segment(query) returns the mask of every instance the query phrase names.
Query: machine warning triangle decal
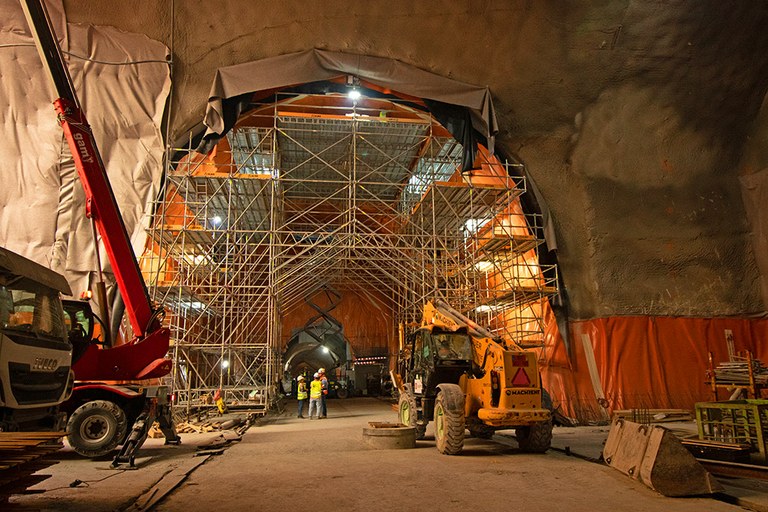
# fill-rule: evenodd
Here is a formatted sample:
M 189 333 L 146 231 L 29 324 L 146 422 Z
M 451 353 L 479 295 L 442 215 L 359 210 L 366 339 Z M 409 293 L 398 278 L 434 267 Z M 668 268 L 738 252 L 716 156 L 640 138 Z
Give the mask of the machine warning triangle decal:
M 531 382 L 529 378 L 523 368 L 519 368 L 511 382 L 513 386 L 523 387 L 524 386 L 530 386 Z

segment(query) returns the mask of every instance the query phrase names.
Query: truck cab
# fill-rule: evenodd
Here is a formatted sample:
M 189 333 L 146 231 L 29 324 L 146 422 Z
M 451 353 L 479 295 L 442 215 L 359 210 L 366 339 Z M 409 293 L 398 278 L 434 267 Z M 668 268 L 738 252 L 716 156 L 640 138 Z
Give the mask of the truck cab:
M 0 247 L 0 431 L 47 429 L 61 429 L 63 425 L 57 406 L 71 395 L 74 382 L 74 374 L 72 370 L 72 350 L 60 294 L 71 294 L 70 289 L 64 277 L 36 263 L 6 249 Z

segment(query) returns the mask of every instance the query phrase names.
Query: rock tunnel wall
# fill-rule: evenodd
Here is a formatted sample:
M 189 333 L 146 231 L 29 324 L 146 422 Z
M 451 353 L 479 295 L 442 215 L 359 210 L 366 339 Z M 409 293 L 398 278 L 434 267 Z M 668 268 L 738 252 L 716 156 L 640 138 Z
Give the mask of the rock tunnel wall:
M 141 16 L 135 16 L 135 6 L 119 2 L 64 1 L 69 21 L 110 25 L 129 31 L 143 33 L 168 45 L 173 51 L 172 137 L 182 137 L 199 123 L 216 68 L 314 47 L 397 59 L 441 75 L 491 87 L 501 127 L 497 147 L 502 154 L 522 160 L 552 211 L 556 227 L 558 256 L 573 319 L 628 315 L 719 316 L 763 313 L 766 295 L 761 293 L 759 268 L 767 269 L 765 262 L 758 264 L 738 177 L 768 167 L 766 152 L 752 149 L 748 167 L 742 157 L 751 135 L 761 133 L 755 123 L 768 86 L 768 4 L 757 2 L 674 1 L 661 4 L 653 2 L 456 1 L 414 2 L 409 0 L 311 3 L 291 1 L 254 6 L 225 0 L 205 12 L 192 2 L 144 2 Z M 759 211 L 751 213 L 753 223 L 766 216 Z

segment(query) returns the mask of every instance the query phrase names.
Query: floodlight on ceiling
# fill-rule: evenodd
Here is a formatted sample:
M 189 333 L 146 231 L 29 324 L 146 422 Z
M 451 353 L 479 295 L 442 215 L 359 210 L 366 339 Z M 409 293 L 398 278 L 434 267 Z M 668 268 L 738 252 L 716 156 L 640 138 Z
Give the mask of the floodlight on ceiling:
M 225 359 L 221 361 L 221 368 L 224 369 L 228 368 L 230 364 L 228 360 Z
M 360 99 L 362 95 L 359 89 L 360 81 L 358 77 L 352 75 L 348 75 L 346 79 L 346 85 L 351 88 L 347 94 L 349 99 L 355 102 Z
M 328 348 L 324 346 L 322 348 L 323 353 L 327 353 L 326 354 L 330 352 Z
M 216 215 L 211 220 L 211 224 L 215 227 L 219 226 L 222 222 L 222 218 L 220 216 Z

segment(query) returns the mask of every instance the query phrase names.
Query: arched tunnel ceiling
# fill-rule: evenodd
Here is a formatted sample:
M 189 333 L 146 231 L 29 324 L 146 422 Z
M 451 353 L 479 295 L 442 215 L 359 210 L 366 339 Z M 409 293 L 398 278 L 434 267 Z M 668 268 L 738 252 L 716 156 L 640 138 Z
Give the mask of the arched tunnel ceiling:
M 754 250 L 738 177 L 768 168 L 768 146 L 764 103 L 768 79 L 768 2 L 679 1 L 666 3 L 631 1 L 576 2 L 530 1 L 345 2 L 336 0 L 319 3 L 288 1 L 255 5 L 224 0 L 205 10 L 193 2 L 141 2 L 64 1 L 69 22 L 109 25 L 159 40 L 174 50 L 171 138 L 179 137 L 200 123 L 216 68 L 314 48 L 393 58 L 446 77 L 491 87 L 500 126 L 497 148 L 502 154 L 522 160 L 551 210 L 557 230 L 559 261 L 574 318 L 636 314 L 710 316 L 761 313 L 768 293 L 766 254 Z

